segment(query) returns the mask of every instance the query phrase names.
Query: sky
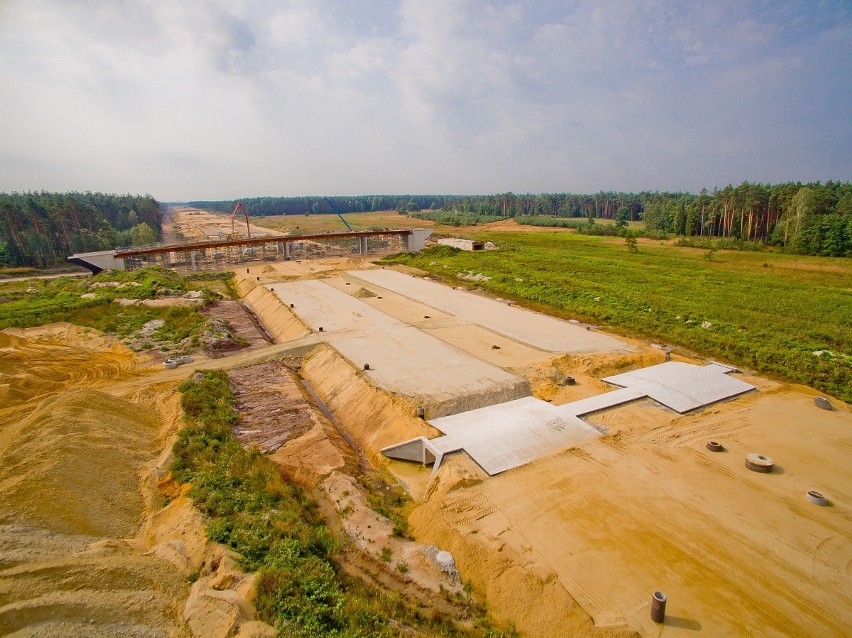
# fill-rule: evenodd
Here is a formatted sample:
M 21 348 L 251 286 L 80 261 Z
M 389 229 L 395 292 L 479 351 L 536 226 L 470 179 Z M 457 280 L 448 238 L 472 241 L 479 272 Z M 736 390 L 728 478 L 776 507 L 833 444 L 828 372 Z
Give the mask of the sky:
M 460 194 L 667 190 L 690 191 L 743 182 L 852 180 L 852 1 L 759 1 L 737 0 L 544 0 L 520 2 L 449 0 L 0 0 L 0 192 L 43 190 L 150 194 L 163 202 L 273 195 Z

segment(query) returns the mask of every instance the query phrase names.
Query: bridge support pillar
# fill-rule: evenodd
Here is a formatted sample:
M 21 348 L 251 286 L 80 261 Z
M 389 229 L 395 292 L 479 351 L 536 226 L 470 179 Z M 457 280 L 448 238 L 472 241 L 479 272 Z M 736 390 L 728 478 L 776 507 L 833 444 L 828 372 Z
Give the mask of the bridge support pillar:
M 196 253 L 193 249 L 193 251 L 190 251 L 190 257 L 191 269 L 193 272 L 197 271 L 196 257 Z
M 284 242 L 283 246 L 284 248 L 284 253 L 285 259 L 289 260 L 290 258 L 290 242 Z

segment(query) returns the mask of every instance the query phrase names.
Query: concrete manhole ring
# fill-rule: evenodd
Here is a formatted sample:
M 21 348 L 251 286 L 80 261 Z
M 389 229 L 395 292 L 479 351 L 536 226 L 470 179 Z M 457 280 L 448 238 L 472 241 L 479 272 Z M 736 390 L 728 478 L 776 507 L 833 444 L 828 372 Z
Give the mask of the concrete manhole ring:
M 706 445 L 707 449 L 713 452 L 721 452 L 725 450 L 724 446 L 720 443 L 716 441 L 709 441 Z
M 828 499 L 822 494 L 820 492 L 813 490 L 809 490 L 805 496 L 806 500 L 814 504 L 821 506 L 827 506 L 829 503 Z
M 774 466 L 774 461 L 770 458 L 764 455 L 756 453 L 748 453 L 745 458 L 745 465 L 747 469 L 755 472 L 766 473 L 770 473 Z

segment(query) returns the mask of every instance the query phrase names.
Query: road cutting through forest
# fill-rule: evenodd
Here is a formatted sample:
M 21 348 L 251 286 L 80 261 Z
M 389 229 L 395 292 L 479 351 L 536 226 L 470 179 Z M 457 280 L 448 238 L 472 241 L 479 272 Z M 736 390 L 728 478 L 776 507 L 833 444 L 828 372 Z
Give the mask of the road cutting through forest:
M 354 540 L 347 569 L 453 614 L 440 592 L 468 581 L 485 597 L 492 617 L 528 636 L 841 635 L 852 625 L 851 472 L 845 460 L 852 445 L 850 407 L 834 400 L 831 412 L 814 407 L 814 390 L 736 373 L 758 389 L 748 395 L 682 415 L 646 399 L 590 415 L 586 420 L 604 435 L 491 478 L 464 453 L 450 455 L 430 481 L 430 469 L 383 457 L 382 448 L 409 438 L 441 435 L 428 422 L 433 401 L 439 415 L 499 402 L 488 388 L 463 383 L 453 398 L 454 377 L 397 384 L 363 365 L 389 366 L 394 353 L 378 351 L 389 331 L 425 335 L 410 341 L 410 356 L 458 362 L 460 375 L 467 361 L 521 380 L 527 394 L 560 405 L 612 390 L 602 377 L 663 362 L 668 354 L 642 341 L 608 337 L 590 349 L 551 346 L 516 332 L 456 311 L 422 295 L 423 273 L 398 271 L 419 276 L 405 291 L 365 260 L 337 259 L 248 265 L 237 274 L 237 290 L 270 337 L 257 333 L 250 349 L 168 370 L 151 365 L 101 333 L 64 324 L 0 332 L 0 633 L 18 635 L 210 636 L 224 626 L 242 636 L 268 635 L 269 628 L 253 621 L 249 599 L 252 580 L 204 537 L 202 521 L 181 487 L 167 480 L 168 449 L 182 419 L 175 387 L 197 369 L 227 368 L 246 419 L 236 435 L 267 450 L 289 476 L 315 490 L 338 531 Z M 415 498 L 407 513 L 416 542 L 400 541 L 358 494 L 359 456 L 391 474 Z M 285 285 L 309 280 L 321 300 L 347 298 L 323 332 Z M 749 451 L 772 456 L 777 468 L 770 475 L 747 471 L 742 460 Z M 658 589 L 669 595 L 667 622 L 660 627 L 649 618 L 651 595 Z M 435 567 L 433 547 L 451 551 L 460 574 L 456 582 Z M 406 577 L 383 569 L 380 549 L 387 546 L 411 568 Z M 804 500 L 808 489 L 825 493 L 831 505 L 822 508 Z M 381 313 L 384 335 L 371 335 L 371 313 Z M 315 403 L 302 381 L 307 380 L 333 421 Z M 710 439 L 724 444 L 722 453 L 707 450 Z M 240 311 L 231 307 L 223 316 L 236 322 Z

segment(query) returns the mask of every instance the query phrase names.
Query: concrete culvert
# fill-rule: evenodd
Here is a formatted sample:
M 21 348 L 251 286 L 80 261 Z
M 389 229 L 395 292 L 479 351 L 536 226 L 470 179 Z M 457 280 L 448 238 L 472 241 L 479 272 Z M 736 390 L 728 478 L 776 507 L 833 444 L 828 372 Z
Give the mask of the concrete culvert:
M 721 452 L 725 450 L 724 446 L 720 443 L 716 441 L 709 441 L 706 445 L 707 449 L 713 452 Z
M 416 413 L 419 418 L 424 418 L 425 416 L 425 409 L 422 405 L 416 408 Z
M 370 364 L 366 363 L 363 366 L 363 368 L 366 372 L 366 370 L 370 370 Z
M 572 386 L 576 384 L 576 379 L 572 376 L 566 376 L 563 381 L 563 384 L 568 386 Z
M 829 505 L 829 501 L 824 495 L 817 491 L 813 490 L 809 490 L 805 496 L 806 500 L 814 504 L 821 506 L 825 506 Z
M 826 397 L 815 397 L 814 402 L 817 407 L 822 409 L 831 411 L 833 409 L 832 405 Z
M 324 330 L 322 326 L 321 325 L 318 329 L 319 332 L 323 332 L 323 330 Z
M 755 453 L 746 454 L 745 463 L 746 468 L 752 471 L 762 473 L 771 473 L 774 467 L 774 461 L 770 458 L 764 455 Z
M 290 306 L 290 308 L 294 308 L 295 307 L 293 303 L 291 303 Z

